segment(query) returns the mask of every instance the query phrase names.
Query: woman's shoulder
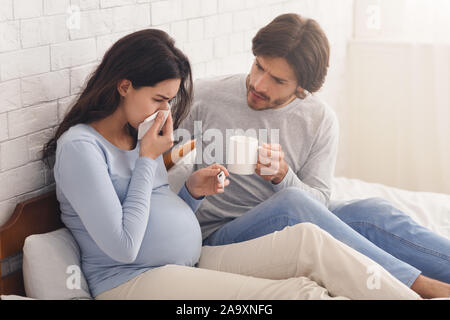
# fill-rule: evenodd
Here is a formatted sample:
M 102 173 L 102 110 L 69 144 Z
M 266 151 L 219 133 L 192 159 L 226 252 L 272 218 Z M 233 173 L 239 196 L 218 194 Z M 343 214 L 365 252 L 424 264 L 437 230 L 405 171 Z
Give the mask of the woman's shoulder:
M 82 145 L 97 146 L 100 152 L 101 148 L 101 140 L 97 137 L 88 124 L 81 123 L 75 125 L 71 127 L 61 135 L 57 141 L 57 152 L 62 149 L 63 146 L 68 145 L 75 145 L 73 144 Z
M 74 163 L 78 165 L 100 166 L 102 167 L 107 165 L 107 156 L 106 151 L 100 139 L 88 128 L 86 124 L 78 124 L 71 127 L 61 135 L 57 141 L 54 170 L 55 173 L 61 171 L 61 167 L 62 163 L 66 163 L 65 170 L 71 171 Z

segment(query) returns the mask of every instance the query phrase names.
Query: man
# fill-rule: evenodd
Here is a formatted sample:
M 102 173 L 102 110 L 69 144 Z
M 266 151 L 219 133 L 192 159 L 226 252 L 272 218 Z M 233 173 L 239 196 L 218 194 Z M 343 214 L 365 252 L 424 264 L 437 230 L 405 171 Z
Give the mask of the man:
M 326 76 L 329 59 L 329 44 L 326 36 L 316 21 L 304 18 L 296 14 L 286 14 L 278 17 L 256 34 L 252 48 L 255 58 L 249 75 L 233 75 L 195 82 L 194 103 L 190 116 L 180 126 L 197 136 L 211 129 L 218 129 L 226 138 L 226 130 L 241 129 L 254 132 L 265 130 L 277 130 L 279 139 L 267 138 L 260 151 L 255 174 L 250 176 L 230 175 L 230 184 L 223 193 L 206 198 L 196 214 L 201 225 L 204 245 L 220 245 L 249 240 L 282 229 L 286 226 L 304 222 L 314 223 L 338 239 L 374 260 L 405 284 L 425 298 L 450 297 L 450 240 L 439 236 L 424 228 L 382 199 L 370 199 L 345 203 L 330 203 L 330 188 L 336 161 L 339 128 L 336 116 L 332 109 L 312 94 L 321 88 Z M 212 141 L 208 141 L 203 135 L 201 148 L 205 150 Z M 195 132 L 196 121 L 201 121 L 200 132 Z M 209 165 L 204 161 L 196 166 L 203 167 Z M 227 144 L 225 137 L 220 143 Z

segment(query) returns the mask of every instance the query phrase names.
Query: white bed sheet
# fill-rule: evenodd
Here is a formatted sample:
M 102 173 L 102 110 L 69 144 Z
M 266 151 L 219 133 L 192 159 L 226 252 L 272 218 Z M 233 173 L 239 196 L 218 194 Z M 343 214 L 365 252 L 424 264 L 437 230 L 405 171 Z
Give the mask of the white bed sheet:
M 390 201 L 396 207 L 412 217 L 415 221 L 437 233 L 450 239 L 450 195 L 427 192 L 419 192 L 409 191 L 380 184 L 367 182 L 356 179 L 351 179 L 343 177 L 335 177 L 332 183 L 332 193 L 331 200 L 337 200 L 342 201 L 375 197 L 383 198 Z

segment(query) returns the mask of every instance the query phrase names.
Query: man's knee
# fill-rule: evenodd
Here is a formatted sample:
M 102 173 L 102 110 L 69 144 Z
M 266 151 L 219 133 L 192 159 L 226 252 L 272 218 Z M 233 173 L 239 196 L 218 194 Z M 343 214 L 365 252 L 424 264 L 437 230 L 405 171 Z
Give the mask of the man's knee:
M 347 222 L 366 222 L 375 221 L 380 222 L 386 219 L 402 215 L 402 213 L 393 206 L 390 202 L 385 199 L 377 197 L 371 198 L 353 201 L 353 202 L 336 211 L 335 214 L 341 219 Z
M 289 187 L 280 191 L 276 194 L 277 200 L 276 199 L 278 205 L 274 213 L 275 215 L 282 216 L 288 220 L 290 225 L 305 222 L 314 222 L 325 219 L 329 216 L 334 217 L 330 211 L 316 200 L 307 192 L 295 187 Z
M 352 204 L 355 209 L 359 209 L 357 210 L 361 213 L 371 214 L 374 213 L 381 214 L 389 212 L 391 212 L 394 207 L 393 206 L 388 200 L 382 198 L 376 197 L 372 197 L 374 198 L 371 198 L 359 200 Z
M 298 188 L 294 187 L 289 187 L 278 192 L 276 196 L 277 198 L 278 206 L 276 212 L 277 216 L 282 216 L 289 220 L 290 224 L 294 224 L 299 222 L 303 222 L 311 212 L 315 211 L 312 205 L 313 204 L 312 199 L 306 192 Z
M 287 188 L 282 190 L 277 193 L 277 197 L 284 203 L 295 204 L 304 203 L 312 200 L 312 197 L 305 191 L 299 188 L 295 187 L 289 187 Z
M 383 198 L 379 197 L 371 197 L 373 198 L 369 198 L 360 200 L 360 202 L 369 207 L 375 207 L 388 206 L 392 206 L 391 202 Z

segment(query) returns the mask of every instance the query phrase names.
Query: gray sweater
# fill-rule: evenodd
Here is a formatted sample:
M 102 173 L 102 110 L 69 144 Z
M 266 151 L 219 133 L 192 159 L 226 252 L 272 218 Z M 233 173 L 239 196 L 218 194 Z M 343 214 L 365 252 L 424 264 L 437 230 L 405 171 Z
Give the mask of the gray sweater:
M 297 99 L 281 109 L 253 110 L 247 105 L 246 74 L 224 76 L 196 81 L 194 87 L 194 102 L 190 115 L 182 123 L 180 128 L 188 129 L 197 139 L 201 139 L 202 143 L 197 145 L 197 157 L 195 170 L 206 167 L 215 162 L 225 164 L 227 159 L 227 131 L 230 136 L 230 129 L 239 129 L 247 134 L 260 139 L 259 143 L 280 143 L 285 154 L 285 160 L 290 166 L 288 173 L 282 182 L 276 185 L 256 175 L 245 176 L 231 174 L 229 178 L 230 182 L 224 193 L 206 197 L 196 214 L 201 226 L 203 239 L 231 220 L 242 215 L 284 188 L 294 186 L 306 191 L 327 207 L 329 203 L 331 182 L 334 172 L 338 146 L 339 128 L 337 117 L 333 109 L 313 95 L 303 100 Z M 223 152 L 211 152 L 211 142 L 216 146 L 223 142 Z M 207 133 L 209 129 L 219 129 L 222 135 L 218 137 Z M 198 122 L 195 127 L 194 121 L 201 121 L 201 128 Z M 270 129 L 278 129 L 278 132 Z

